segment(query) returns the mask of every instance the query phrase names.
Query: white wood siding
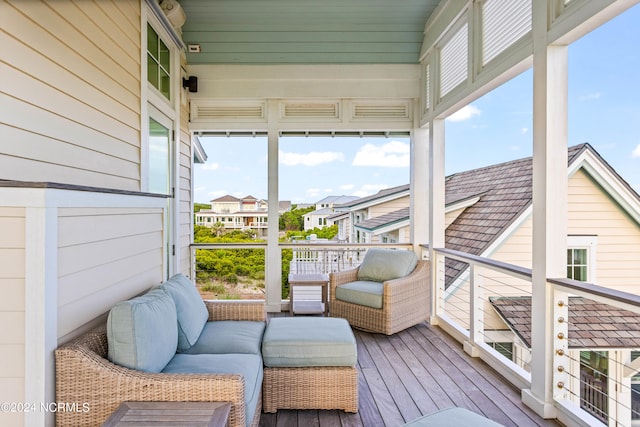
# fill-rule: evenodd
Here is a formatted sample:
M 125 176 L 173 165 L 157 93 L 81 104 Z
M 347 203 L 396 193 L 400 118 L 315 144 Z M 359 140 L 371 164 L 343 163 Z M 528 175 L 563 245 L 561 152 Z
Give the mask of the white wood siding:
M 0 288 L 2 296 L 0 300 L 0 325 L 11 325 L 0 329 L 0 402 L 20 402 L 24 401 L 25 354 L 25 210 L 21 208 L 12 208 L 0 207 L 0 274 Z M 19 413 L 0 413 L 0 425 L 18 425 L 23 423 L 23 415 Z
M 191 255 L 190 244 L 192 243 L 193 223 L 192 174 L 192 168 L 193 160 L 191 146 L 191 135 L 189 131 L 189 118 L 188 103 L 184 101 L 181 105 L 180 117 L 179 154 L 178 187 L 177 192 L 179 196 L 178 217 L 178 239 L 177 243 L 180 271 L 187 276 L 191 278 Z M 184 96 L 188 96 L 186 92 Z
M 161 209 L 129 208 L 60 208 L 58 223 L 58 308 L 58 338 L 64 337 L 83 325 L 106 313 L 116 303 L 136 295 L 162 282 L 163 262 L 163 213 Z
M 55 182 L 140 191 L 140 2 L 136 0 L 94 2 L 60 2 L 16 1 L 0 3 L 0 46 L 0 86 L 2 115 L 0 119 L 0 179 Z

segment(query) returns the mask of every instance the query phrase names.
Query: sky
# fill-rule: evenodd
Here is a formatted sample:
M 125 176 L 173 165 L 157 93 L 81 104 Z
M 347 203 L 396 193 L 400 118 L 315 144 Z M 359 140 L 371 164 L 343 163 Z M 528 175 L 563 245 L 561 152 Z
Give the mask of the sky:
M 640 192 L 640 4 L 639 4 L 568 46 L 569 67 L 568 146 L 588 142 L 636 191 Z M 294 203 L 314 203 L 328 196 L 350 195 L 360 197 L 373 194 L 381 189 L 409 183 L 409 138 L 354 138 L 289 137 L 279 139 L 279 198 Z M 528 70 L 453 114 L 446 121 L 445 173 L 449 174 L 530 156 L 532 152 L 532 71 Z M 195 201 L 202 204 L 228 194 L 238 197 L 251 195 L 260 199 L 267 199 L 267 138 L 204 138 L 200 140 L 208 156 L 207 164 L 195 166 L 194 179 Z

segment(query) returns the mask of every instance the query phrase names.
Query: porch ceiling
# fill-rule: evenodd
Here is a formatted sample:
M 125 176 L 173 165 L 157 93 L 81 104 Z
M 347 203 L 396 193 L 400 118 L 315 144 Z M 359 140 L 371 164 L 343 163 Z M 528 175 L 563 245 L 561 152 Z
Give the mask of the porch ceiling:
M 200 44 L 201 53 L 187 53 L 188 64 L 343 64 L 366 63 L 414 64 L 418 62 L 425 24 L 441 0 L 247 0 L 246 0 L 180 0 L 187 18 L 182 30 L 185 45 Z

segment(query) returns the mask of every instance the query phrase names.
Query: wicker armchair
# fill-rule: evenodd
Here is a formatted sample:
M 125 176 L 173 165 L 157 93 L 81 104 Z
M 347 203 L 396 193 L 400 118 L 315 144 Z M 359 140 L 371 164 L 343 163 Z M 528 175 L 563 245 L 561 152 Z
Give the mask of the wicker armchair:
M 60 402 L 78 402 L 88 405 L 89 410 L 85 412 L 60 411 L 56 415 L 56 426 L 100 426 L 123 401 L 220 401 L 232 403 L 228 426 L 245 427 L 245 385 L 243 375 L 227 374 L 175 374 L 149 373 L 130 369 L 111 363 L 107 358 L 107 346 L 106 325 L 102 325 L 68 343 L 63 345 L 56 350 L 56 399 Z M 267 320 L 264 301 L 205 301 L 209 314 L 209 320 L 247 320 L 262 321 Z M 259 425 L 261 409 L 261 398 L 259 398 L 254 418 L 251 423 L 252 427 Z
M 369 332 L 391 335 L 428 319 L 430 312 L 430 293 L 428 284 L 429 272 L 429 261 L 418 261 L 414 270 L 407 276 L 383 282 L 383 306 L 379 309 L 340 300 L 336 298 L 336 289 L 341 285 L 358 280 L 358 268 L 330 274 L 330 316 L 346 318 L 352 327 Z

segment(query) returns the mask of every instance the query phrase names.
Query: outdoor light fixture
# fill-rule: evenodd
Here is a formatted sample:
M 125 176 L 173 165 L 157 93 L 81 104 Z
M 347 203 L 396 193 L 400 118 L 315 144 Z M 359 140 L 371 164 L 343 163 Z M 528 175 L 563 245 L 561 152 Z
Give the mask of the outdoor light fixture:
M 197 76 L 189 76 L 187 80 L 187 78 L 183 78 L 182 81 L 183 88 L 188 88 L 189 92 L 196 93 L 198 90 L 198 80 Z

